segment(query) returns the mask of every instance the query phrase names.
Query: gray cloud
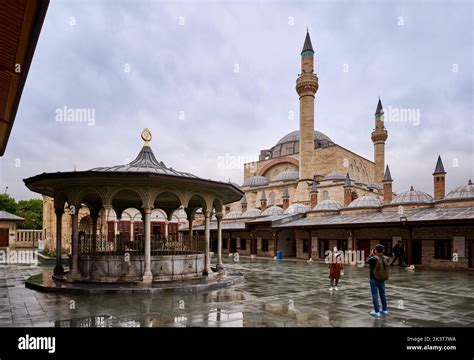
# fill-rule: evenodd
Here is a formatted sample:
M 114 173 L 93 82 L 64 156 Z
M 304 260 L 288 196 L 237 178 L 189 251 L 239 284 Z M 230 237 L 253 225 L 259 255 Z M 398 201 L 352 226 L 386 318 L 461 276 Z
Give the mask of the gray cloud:
M 391 169 L 395 191 L 404 191 L 411 186 L 432 193 L 432 174 L 438 154 L 442 155 L 446 168 L 448 189 L 465 183 L 474 173 L 472 34 L 472 5 L 467 2 L 364 2 L 273 2 L 249 3 L 185 2 L 172 4 L 167 2 L 65 2 L 51 1 L 6 154 L 0 161 L 1 181 L 17 199 L 35 196 L 24 187 L 22 179 L 43 172 L 90 168 L 121 163 L 134 158 L 142 145 L 139 136 L 142 128 L 149 127 L 154 135 L 152 146 L 157 157 L 169 166 L 207 178 L 242 183 L 242 168 L 221 169 L 218 158 L 227 154 L 249 160 L 256 157 L 261 149 L 271 147 L 283 136 L 298 127 L 298 98 L 294 89 L 306 27 L 309 26 L 316 53 L 316 70 L 321 83 L 316 102 L 315 128 L 327 134 L 337 143 L 371 159 L 374 151 L 370 136 L 373 127 L 377 96 L 381 96 L 384 106 L 420 109 L 420 124 L 386 122 L 389 133 L 385 158 Z M 96 109 L 95 125 L 55 122 L 55 110 L 64 106 Z M 452 72 L 453 64 L 458 64 L 458 73 Z M 344 63 L 349 66 L 349 72 L 343 72 Z M 72 15 L 77 24 L 69 25 Z M 290 110 L 296 115 L 290 119 Z

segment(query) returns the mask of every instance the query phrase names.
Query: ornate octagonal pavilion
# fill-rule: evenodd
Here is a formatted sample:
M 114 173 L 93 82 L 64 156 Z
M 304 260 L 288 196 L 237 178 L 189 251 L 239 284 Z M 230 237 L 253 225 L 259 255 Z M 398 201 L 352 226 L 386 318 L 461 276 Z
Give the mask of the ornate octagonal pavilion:
M 145 144 L 136 158 L 128 164 L 109 167 L 101 167 L 83 171 L 45 173 L 23 180 L 30 190 L 53 198 L 56 216 L 56 266 L 54 272 L 54 278 L 69 281 L 123 282 L 142 281 L 149 284 L 153 281 L 174 280 L 193 277 L 207 276 L 212 273 L 210 265 L 210 220 L 213 213 L 216 217 L 219 229 L 223 215 L 223 205 L 237 201 L 243 196 L 243 192 L 232 184 L 199 178 L 189 173 L 174 170 L 156 159 L 149 145 L 152 137 L 149 130 L 145 129 L 141 134 Z M 131 240 L 125 240 L 119 236 L 109 239 L 97 234 L 97 221 L 101 213 L 105 218 L 113 210 L 119 219 L 126 208 L 135 208 L 141 211 L 143 222 L 143 233 Z M 162 209 L 170 220 L 177 209 L 185 209 L 189 223 L 190 230 L 188 235 L 151 235 L 151 213 L 154 208 Z M 70 271 L 66 274 L 61 264 L 61 248 L 62 218 L 65 207 L 69 207 L 72 218 L 72 243 Z M 86 238 L 79 236 L 78 225 L 78 209 L 85 205 L 89 208 L 93 228 L 92 235 Z M 192 223 L 197 209 L 201 209 L 205 219 L 205 236 L 192 235 Z M 222 235 L 219 235 L 217 258 L 217 269 L 222 271 Z

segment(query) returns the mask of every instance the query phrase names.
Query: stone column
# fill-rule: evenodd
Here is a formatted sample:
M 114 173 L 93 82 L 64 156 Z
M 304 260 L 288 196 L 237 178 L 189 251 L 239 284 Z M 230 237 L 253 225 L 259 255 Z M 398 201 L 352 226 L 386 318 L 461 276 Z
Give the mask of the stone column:
M 407 251 L 407 265 L 412 265 L 413 259 L 412 253 L 413 253 L 412 249 L 413 249 L 412 230 L 412 228 L 408 228 L 408 232 Z
M 64 208 L 57 208 L 56 210 L 55 208 L 56 220 L 56 265 L 54 269 L 54 275 L 57 276 L 62 276 L 64 272 L 64 270 L 62 266 L 62 259 L 61 255 L 62 245 L 62 216 L 64 213 Z
M 75 206 L 73 211 L 71 211 L 71 218 L 72 224 L 71 228 L 72 232 L 72 238 L 71 261 L 71 267 L 70 271 L 71 279 L 75 279 L 79 278 L 78 263 L 79 240 L 78 227 L 78 214 L 80 206 Z
M 308 243 L 308 259 L 312 260 L 312 237 L 311 230 L 308 231 L 309 236 Z
M 91 249 L 89 249 L 93 252 L 96 252 L 97 246 L 97 223 L 99 214 L 98 210 L 97 212 L 91 212 L 92 224 L 92 230 L 91 245 Z
M 274 242 L 274 256 L 278 255 L 277 254 L 278 248 L 278 236 L 279 232 L 277 231 L 272 231 L 273 238 Z
M 222 254 L 222 221 L 223 215 L 222 213 L 218 213 L 216 214 L 217 222 L 217 242 L 218 240 L 217 247 L 217 269 L 220 271 L 224 270 L 223 269 Z
M 206 276 L 212 273 L 212 271 L 210 265 L 210 228 L 211 210 L 206 210 L 204 214 L 205 214 L 205 268 L 202 274 Z
M 165 238 L 168 239 L 169 233 L 169 221 L 167 218 L 165 221 Z
M 143 219 L 145 238 L 145 266 L 143 278 L 143 283 L 152 283 L 153 277 L 151 270 L 151 215 L 152 207 L 143 207 Z

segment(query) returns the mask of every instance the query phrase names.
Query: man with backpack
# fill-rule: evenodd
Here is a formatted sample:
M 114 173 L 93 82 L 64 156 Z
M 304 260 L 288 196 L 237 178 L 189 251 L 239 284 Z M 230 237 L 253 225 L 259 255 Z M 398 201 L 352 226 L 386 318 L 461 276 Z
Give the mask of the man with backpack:
M 388 315 L 387 302 L 385 292 L 385 282 L 389 277 L 389 264 L 386 258 L 383 254 L 384 250 L 384 246 L 381 244 L 376 245 L 371 254 L 366 261 L 369 265 L 370 269 L 370 284 L 374 308 L 369 314 L 375 317 L 380 317 L 381 315 Z M 378 298 L 380 294 L 382 305 L 381 311 L 380 309 Z

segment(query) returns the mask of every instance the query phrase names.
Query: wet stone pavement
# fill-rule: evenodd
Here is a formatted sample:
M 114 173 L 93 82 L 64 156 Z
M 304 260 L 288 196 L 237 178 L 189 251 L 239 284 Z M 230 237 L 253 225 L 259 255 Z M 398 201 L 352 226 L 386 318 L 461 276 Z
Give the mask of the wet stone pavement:
M 0 265 L 0 327 L 22 326 L 93 327 L 180 327 L 184 326 L 213 327 L 407 327 L 427 326 L 440 327 L 474 326 L 474 273 L 461 273 L 420 270 L 411 272 L 393 267 L 387 286 L 389 316 L 375 319 L 368 315 L 372 305 L 368 280 L 368 267 L 346 266 L 338 291 L 330 292 L 326 264 L 289 261 L 277 262 L 270 260 L 240 258 L 238 263 L 226 258 L 226 266 L 243 273 L 245 278 L 243 282 L 225 289 L 202 292 L 146 294 L 115 294 L 99 295 L 42 293 L 25 288 L 24 279 L 41 272 L 42 268 L 22 265 Z

